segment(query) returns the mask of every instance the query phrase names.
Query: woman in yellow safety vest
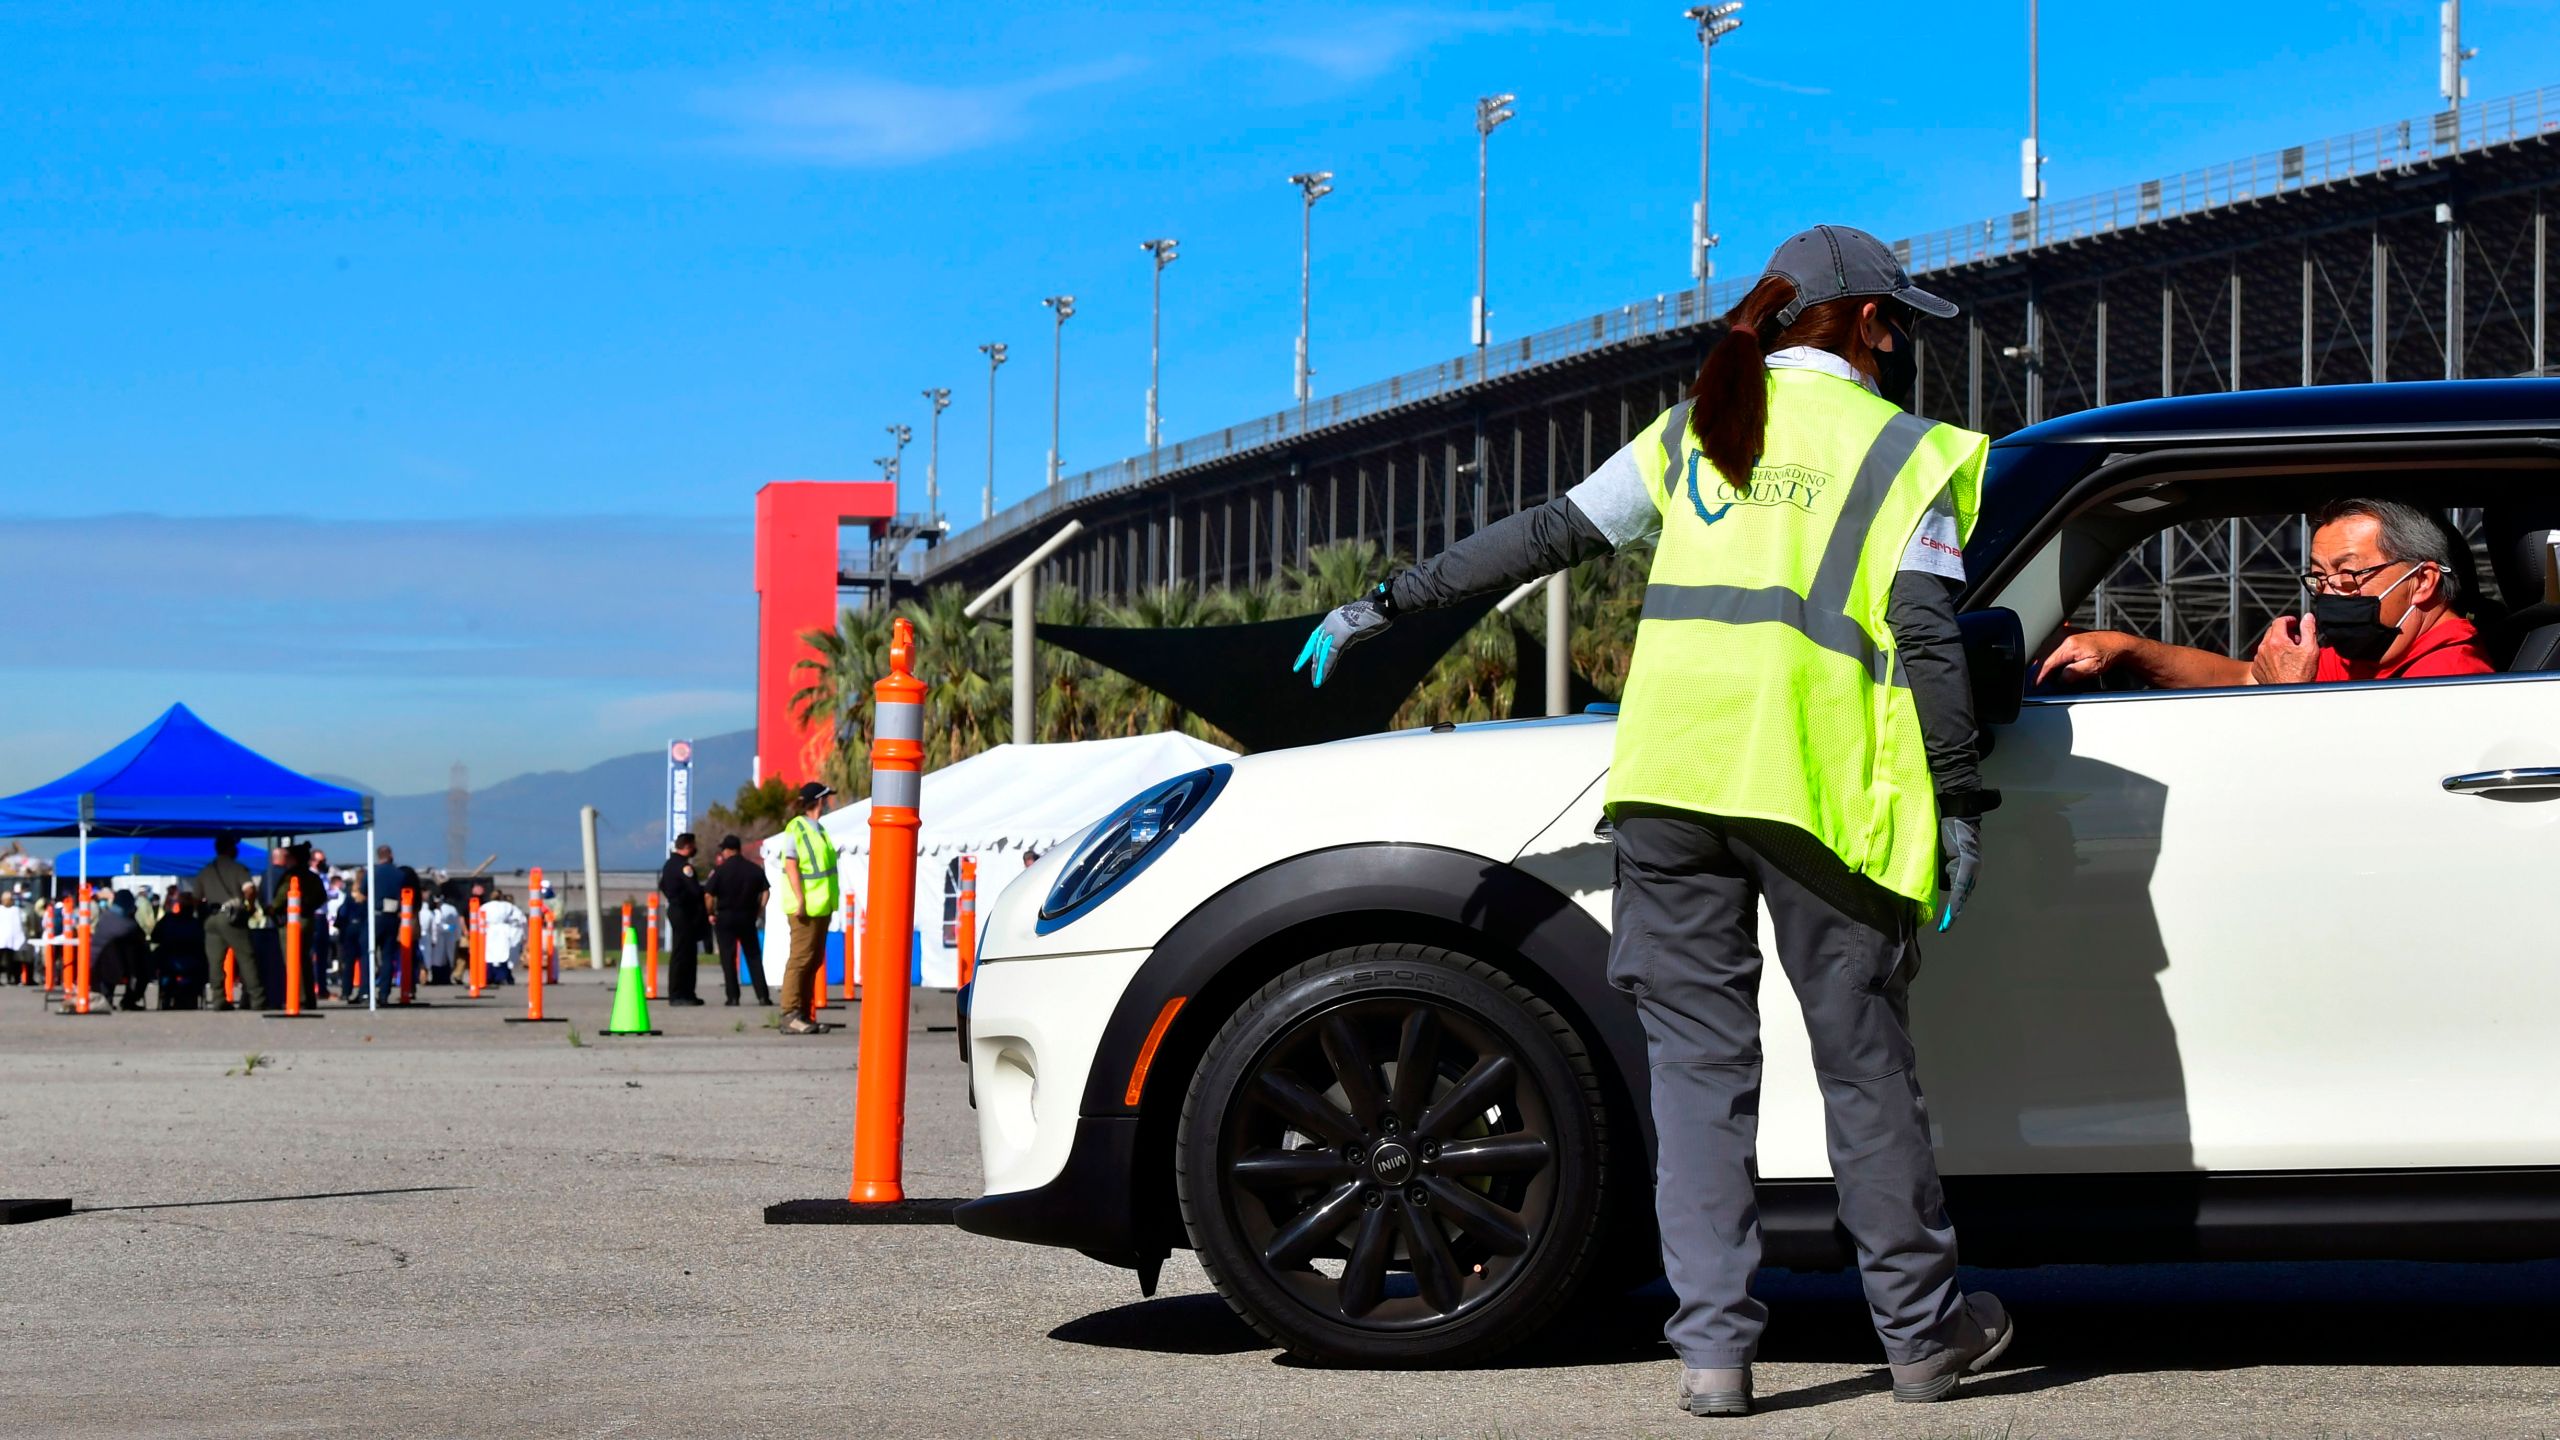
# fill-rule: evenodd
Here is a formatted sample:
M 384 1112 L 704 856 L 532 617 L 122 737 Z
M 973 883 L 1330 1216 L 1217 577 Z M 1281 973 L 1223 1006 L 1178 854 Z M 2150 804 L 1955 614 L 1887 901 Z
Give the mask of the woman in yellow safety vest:
M 1683 1361 L 1679 1403 L 1692 1414 L 1746 1414 L 1765 1310 L 1748 1292 L 1761 1252 L 1753 1178 L 1760 1073 L 1758 912 L 1764 904 L 1812 1041 L 1840 1207 L 1900 1401 L 1938 1400 L 2000 1356 L 2015 1330 L 1995 1296 L 1961 1293 L 1905 1008 L 1924 918 L 1951 926 L 1975 883 L 1981 816 L 1998 802 L 1981 784 L 1969 684 L 1954 614 L 1987 444 L 1983 436 L 1908 415 L 1917 316 L 1954 317 L 1958 307 L 1917 287 L 1886 246 L 1864 231 L 1824 224 L 1789 238 L 1733 312 L 1689 393 L 1565 496 L 1500 522 L 1324 617 L 1297 662 L 1320 686 L 1343 651 L 1410 612 L 1513 586 L 1643 539 L 1655 547 L 1606 790 L 1617 859 L 1610 980 L 1635 999 L 1647 1037 L 1657 1140 L 1657 1208 L 1665 1267 L 1679 1304 L 1665 1331 Z

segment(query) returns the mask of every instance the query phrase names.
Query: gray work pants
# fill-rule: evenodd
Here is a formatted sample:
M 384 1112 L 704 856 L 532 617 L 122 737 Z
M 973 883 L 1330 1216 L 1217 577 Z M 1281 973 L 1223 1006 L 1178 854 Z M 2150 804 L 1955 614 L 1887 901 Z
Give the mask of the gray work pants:
M 1906 988 L 1918 963 L 1913 907 L 1851 871 L 1802 831 L 1780 825 L 1635 808 L 1615 820 L 1615 919 L 1609 979 L 1636 999 L 1647 1040 L 1658 1147 L 1656 1203 L 1666 1271 L 1678 1303 L 1665 1335 L 1687 1366 L 1722 1369 L 1751 1363 L 1768 1315 L 1748 1291 L 1762 1252 L 1754 1184 L 1760 1078 L 1758 909 L 1765 901 L 1774 925 L 1780 961 L 1801 1003 L 1826 1112 L 1828 1148 L 1842 1224 L 1855 1246 L 1872 1320 L 1891 1362 L 1909 1364 L 1944 1350 L 1960 1307 L 1955 1236 L 1945 1210 L 1907 1023 Z

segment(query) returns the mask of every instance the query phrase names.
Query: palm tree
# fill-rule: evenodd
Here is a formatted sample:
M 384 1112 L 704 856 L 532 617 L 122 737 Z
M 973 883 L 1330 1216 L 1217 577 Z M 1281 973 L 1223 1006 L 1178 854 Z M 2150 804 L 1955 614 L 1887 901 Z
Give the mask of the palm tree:
M 868 759 L 862 739 L 870 733 L 871 684 L 885 670 L 889 635 L 888 612 L 882 607 L 843 608 L 836 630 L 803 632 L 801 638 L 815 654 L 796 660 L 792 673 L 803 680 L 788 702 L 793 719 L 805 729 L 815 729 L 830 737 L 823 756 L 802 756 L 804 765 L 843 796 L 858 797 L 868 794 Z

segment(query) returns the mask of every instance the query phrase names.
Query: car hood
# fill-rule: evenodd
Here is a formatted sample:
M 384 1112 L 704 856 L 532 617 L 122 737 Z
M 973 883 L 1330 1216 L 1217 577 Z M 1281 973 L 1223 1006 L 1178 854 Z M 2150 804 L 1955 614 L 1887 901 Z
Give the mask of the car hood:
M 1043 936 L 1034 931 L 1039 905 L 1091 831 L 1091 826 L 1016 876 L 995 903 L 980 948 L 984 959 L 1151 948 L 1171 926 L 1237 879 L 1298 854 L 1355 844 L 1399 843 L 1437 846 L 1508 862 L 1605 773 L 1614 741 L 1614 716 L 1588 715 L 1394 732 L 1238 758 L 1218 798 L 1143 870 L 1101 905 Z

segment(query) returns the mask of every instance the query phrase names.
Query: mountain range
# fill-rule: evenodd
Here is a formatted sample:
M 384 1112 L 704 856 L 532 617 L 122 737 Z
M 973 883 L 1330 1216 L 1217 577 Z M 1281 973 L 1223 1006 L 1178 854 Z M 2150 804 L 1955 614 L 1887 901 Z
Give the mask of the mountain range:
M 466 853 L 448 856 L 447 827 L 448 797 L 445 792 L 379 797 L 375 808 L 378 839 L 411 864 L 474 867 L 494 852 L 493 869 L 512 871 L 530 865 L 573 866 L 581 862 L 580 807 L 593 804 L 599 811 L 599 865 L 608 869 L 655 868 L 668 853 L 664 818 L 666 773 L 663 753 L 654 750 L 615 757 L 576 771 L 543 771 L 518 775 L 469 792 Z M 749 779 L 754 757 L 754 732 L 745 730 L 695 740 L 692 812 L 697 818 L 713 801 L 727 803 Z

